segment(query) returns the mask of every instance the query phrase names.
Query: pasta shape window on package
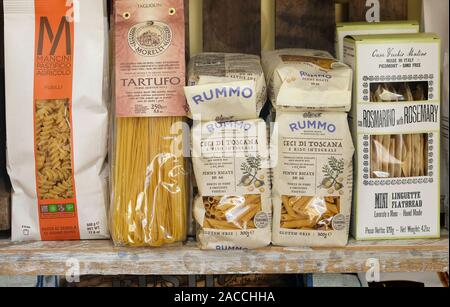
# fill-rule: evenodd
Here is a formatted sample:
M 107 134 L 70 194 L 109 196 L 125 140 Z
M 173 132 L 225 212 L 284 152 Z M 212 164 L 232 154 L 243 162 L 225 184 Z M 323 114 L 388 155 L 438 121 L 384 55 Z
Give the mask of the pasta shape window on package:
M 334 217 L 339 214 L 341 210 L 340 205 L 340 197 L 308 197 L 282 196 L 281 222 L 280 227 L 284 229 L 311 230 L 316 230 L 329 231 L 333 230 L 332 222 Z
M 261 195 L 247 195 L 243 196 L 227 196 L 203 197 L 203 201 L 205 209 L 205 218 L 203 228 L 218 229 L 224 230 L 228 229 L 232 230 L 243 229 L 256 229 L 254 219 L 257 213 L 262 210 L 261 201 Z
M 377 135 L 371 136 L 371 178 L 403 178 L 427 176 L 428 174 L 429 134 L 414 134 L 402 135 L 398 135 Z M 428 100 L 428 82 L 393 82 L 389 83 L 372 83 L 370 87 L 371 91 L 370 100 L 375 103 L 383 103 L 424 101 Z
M 69 102 L 66 100 L 40 100 L 36 102 L 35 118 L 36 150 L 35 154 L 36 158 L 37 178 L 38 192 L 40 199 L 70 199 L 74 197 L 74 188 L 72 172 L 71 128 L 70 123 L 70 113 Z

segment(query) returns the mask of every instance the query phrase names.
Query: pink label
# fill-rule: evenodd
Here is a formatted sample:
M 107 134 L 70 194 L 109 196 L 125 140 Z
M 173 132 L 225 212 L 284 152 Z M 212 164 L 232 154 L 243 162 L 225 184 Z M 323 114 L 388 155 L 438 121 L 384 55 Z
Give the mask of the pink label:
M 116 117 L 152 117 L 175 116 L 186 116 L 186 103 L 183 92 L 185 81 L 185 32 L 184 5 L 183 0 L 166 0 L 162 1 L 142 0 L 123 0 L 115 2 L 115 81 Z

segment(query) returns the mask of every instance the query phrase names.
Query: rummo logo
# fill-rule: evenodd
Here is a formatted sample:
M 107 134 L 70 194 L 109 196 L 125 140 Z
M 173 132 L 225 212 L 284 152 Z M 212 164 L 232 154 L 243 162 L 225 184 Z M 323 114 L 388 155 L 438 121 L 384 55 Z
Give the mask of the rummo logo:
M 210 133 L 215 131 L 218 130 L 222 130 L 227 128 L 231 128 L 239 130 L 248 131 L 253 127 L 251 123 L 242 121 L 228 121 L 226 122 L 214 122 L 207 125 L 206 128 Z
M 322 130 L 330 133 L 334 133 L 338 130 L 337 129 L 336 125 L 329 123 L 325 121 L 315 120 L 302 120 L 304 121 L 299 121 L 294 123 L 290 123 L 289 126 L 292 132 L 298 131 L 311 130 Z
M 133 51 L 141 56 L 148 57 L 154 57 L 164 53 L 168 49 L 172 42 L 173 34 L 170 26 L 165 23 L 157 21 L 146 22 L 137 24 L 130 29 L 128 33 L 128 42 L 130 47 Z
M 242 86 L 223 86 L 221 87 L 217 87 L 193 96 L 192 99 L 196 105 L 203 103 L 212 101 L 224 98 L 241 97 L 245 99 L 250 99 L 254 96 L 254 92 L 253 88 L 246 86 L 240 87 Z

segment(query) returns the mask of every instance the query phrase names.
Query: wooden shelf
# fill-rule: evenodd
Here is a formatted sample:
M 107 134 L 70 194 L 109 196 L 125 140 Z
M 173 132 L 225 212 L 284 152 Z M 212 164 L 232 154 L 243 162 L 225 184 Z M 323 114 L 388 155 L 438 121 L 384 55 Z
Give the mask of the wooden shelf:
M 155 249 L 115 248 L 110 241 L 52 242 L 12 243 L 5 239 L 0 241 L 0 275 L 64 275 L 67 269 L 66 261 L 71 258 L 79 260 L 81 275 L 152 275 L 223 274 L 265 274 L 330 273 L 356 273 L 366 271 L 367 259 L 379 259 L 381 272 L 443 272 L 448 270 L 449 260 L 449 247 L 448 232 L 444 232 L 441 240 L 386 241 L 370 242 L 358 242 L 351 240 L 349 246 L 344 248 L 307 248 L 299 249 L 274 247 L 253 251 L 198 251 L 194 241 L 184 245 Z

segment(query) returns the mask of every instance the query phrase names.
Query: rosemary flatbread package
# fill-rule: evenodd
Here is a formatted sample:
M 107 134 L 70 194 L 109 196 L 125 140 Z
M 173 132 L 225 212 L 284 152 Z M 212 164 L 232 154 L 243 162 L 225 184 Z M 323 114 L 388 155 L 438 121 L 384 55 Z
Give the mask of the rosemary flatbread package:
M 188 73 L 188 87 L 184 88 L 190 112 L 191 117 L 197 116 L 198 120 L 204 121 L 221 120 L 237 120 L 258 118 L 261 111 L 267 99 L 265 79 L 259 56 L 242 54 L 214 53 L 204 53 L 194 56 L 190 61 Z
M 275 109 L 287 111 L 311 111 L 315 110 L 340 111 L 349 111 L 351 107 L 352 75 L 352 70 L 346 65 L 333 58 L 328 52 L 315 50 L 299 49 L 283 49 L 285 50 L 269 51 L 263 52 L 262 61 L 265 74 L 268 86 L 268 91 L 270 99 Z
M 12 203 L 12 241 L 37 240 L 52 240 L 105 239 L 109 237 L 106 213 L 107 187 L 105 161 L 107 150 L 107 124 L 108 116 L 105 95 L 108 82 L 106 3 L 102 1 L 79 0 L 75 9 L 73 1 L 49 0 L 5 0 L 6 112 L 7 127 L 8 169 L 13 188 Z
M 347 36 L 358 35 L 392 34 L 411 33 L 419 33 L 420 24 L 416 21 L 383 21 L 379 22 L 348 22 L 338 23 L 336 29 L 336 43 L 335 48 L 337 60 L 344 61 L 344 40 Z
M 416 34 L 357 36 L 345 38 L 345 60 L 355 71 L 355 88 L 352 126 L 357 147 L 355 178 L 356 188 L 354 207 L 353 230 L 355 237 L 360 240 L 422 238 L 436 238 L 440 236 L 440 173 L 440 84 L 440 40 L 435 34 Z
M 246 121 L 211 122 L 195 123 L 193 129 L 193 164 L 199 192 L 194 203 L 194 213 L 195 219 L 198 224 L 198 239 L 201 249 L 227 250 L 232 249 L 251 249 L 263 247 L 269 245 L 271 240 L 271 189 L 269 166 L 269 151 L 266 125 L 263 120 L 244 120 Z
M 273 166 L 273 244 L 292 247 L 299 246 L 346 246 L 348 239 L 351 211 L 353 179 L 353 167 L 352 162 L 354 149 L 347 121 L 347 114 L 330 112 L 326 113 L 301 112 L 297 113 L 277 112 L 276 127 L 272 134 L 271 143 L 271 158 Z

